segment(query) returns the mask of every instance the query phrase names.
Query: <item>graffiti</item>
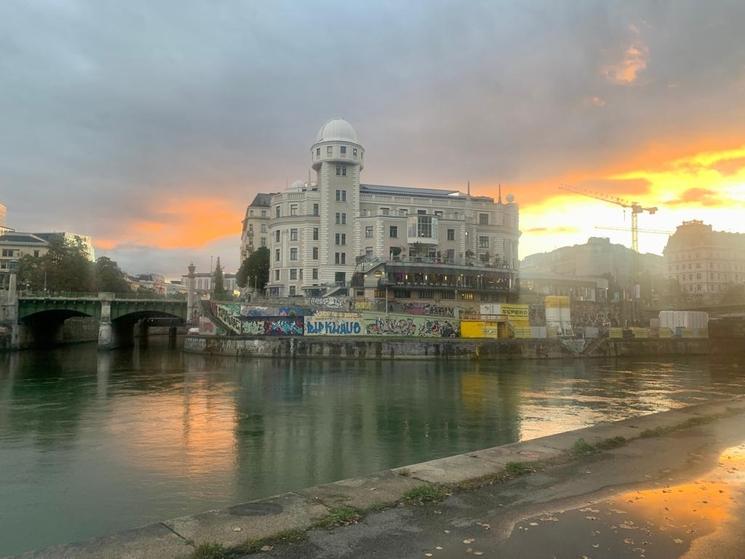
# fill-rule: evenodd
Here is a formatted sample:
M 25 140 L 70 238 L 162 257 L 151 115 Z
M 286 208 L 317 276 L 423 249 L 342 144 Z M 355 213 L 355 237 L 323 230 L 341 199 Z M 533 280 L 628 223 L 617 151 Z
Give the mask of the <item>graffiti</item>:
M 455 313 L 453 307 L 449 307 L 426 303 L 399 303 L 402 311 L 408 314 L 417 315 L 454 317 Z
M 337 297 L 314 297 L 308 299 L 308 303 L 313 307 L 321 308 L 334 309 L 343 309 L 347 307 L 347 301 L 345 298 Z
M 378 316 L 378 317 L 366 319 L 366 326 L 365 331 L 367 335 L 376 336 L 428 337 L 455 337 L 459 335 L 459 322 L 441 319 L 414 317 L 396 317 Z
M 302 336 L 304 332 L 304 321 L 302 317 L 274 317 L 258 318 L 253 317 L 243 320 L 241 333 L 245 335 L 258 336 Z
M 361 322 L 357 320 L 331 319 L 329 320 L 307 320 L 305 323 L 305 335 L 361 335 L 363 330 Z

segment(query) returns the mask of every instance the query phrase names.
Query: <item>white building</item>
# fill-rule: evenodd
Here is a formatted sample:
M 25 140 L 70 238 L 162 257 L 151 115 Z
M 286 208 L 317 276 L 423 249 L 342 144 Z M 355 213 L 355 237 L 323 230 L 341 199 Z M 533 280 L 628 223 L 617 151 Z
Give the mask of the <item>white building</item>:
M 518 206 L 508 197 L 508 202 L 451 190 L 361 184 L 361 173 L 364 168 L 365 150 L 352 126 L 344 120 L 334 119 L 322 126 L 311 149 L 312 168 L 316 174 L 316 183 L 295 182 L 290 188 L 271 197 L 270 220 L 268 226 L 271 270 L 267 290 L 270 295 L 280 296 L 307 295 L 330 295 L 352 286 L 355 295 L 370 298 L 394 297 L 401 299 L 448 299 L 500 301 L 517 295 L 518 244 L 519 236 Z
M 242 262 L 256 250 L 261 247 L 268 247 L 268 238 L 269 234 L 268 229 L 270 221 L 271 198 L 274 194 L 258 193 L 247 209 L 242 225 L 240 260 Z

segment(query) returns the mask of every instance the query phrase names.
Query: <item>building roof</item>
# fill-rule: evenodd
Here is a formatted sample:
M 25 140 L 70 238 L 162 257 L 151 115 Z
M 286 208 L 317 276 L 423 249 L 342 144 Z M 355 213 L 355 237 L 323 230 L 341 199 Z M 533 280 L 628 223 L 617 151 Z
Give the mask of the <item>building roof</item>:
M 258 193 L 253 200 L 249 206 L 250 207 L 271 207 L 271 199 L 274 193 Z
M 350 123 L 343 119 L 333 119 L 326 122 L 320 129 L 317 135 L 316 142 L 331 141 L 348 141 L 358 143 L 358 136 L 355 130 Z
M 423 197 L 430 198 L 456 198 L 461 197 L 465 198 L 467 195 L 457 190 L 434 189 L 426 188 L 379 185 L 378 185 L 360 184 L 360 193 Z M 493 198 L 485 196 L 471 196 L 471 199 L 484 201 L 489 201 L 494 202 Z
M 48 245 L 47 241 L 35 235 L 36 234 L 17 232 L 7 232 L 0 235 L 0 243 L 13 244 L 23 243 L 25 244 Z

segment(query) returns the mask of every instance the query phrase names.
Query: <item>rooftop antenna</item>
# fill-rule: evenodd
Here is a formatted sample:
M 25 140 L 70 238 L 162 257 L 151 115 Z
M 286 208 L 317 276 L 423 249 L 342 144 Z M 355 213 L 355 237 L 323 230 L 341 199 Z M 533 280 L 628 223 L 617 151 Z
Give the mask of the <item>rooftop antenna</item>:
M 498 198 L 498 202 L 501 206 L 502 202 L 501 187 L 501 183 L 499 183 Z

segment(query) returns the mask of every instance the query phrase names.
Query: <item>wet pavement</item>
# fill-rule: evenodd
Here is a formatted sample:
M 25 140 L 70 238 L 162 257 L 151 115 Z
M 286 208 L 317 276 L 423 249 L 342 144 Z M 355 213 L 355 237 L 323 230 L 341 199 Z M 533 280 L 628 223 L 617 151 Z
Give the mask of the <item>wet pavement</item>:
M 354 557 L 359 558 L 433 557 L 441 559 L 463 557 L 587 559 L 615 558 L 624 559 L 713 558 L 745 558 L 745 433 L 742 429 L 744 417 L 738 416 L 662 437 L 634 440 L 625 446 L 573 463 L 557 466 L 505 483 L 470 491 L 456 492 L 440 504 L 412 507 L 399 507 L 367 516 L 360 524 L 335 529 L 311 531 L 307 540 L 297 544 L 274 546 L 271 550 L 251 557 L 304 558 Z

